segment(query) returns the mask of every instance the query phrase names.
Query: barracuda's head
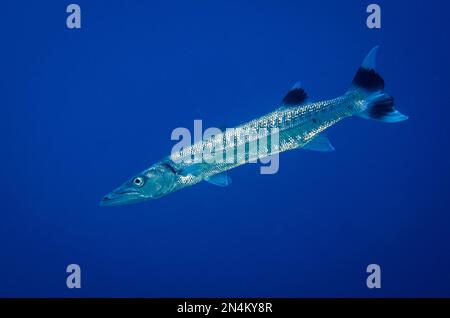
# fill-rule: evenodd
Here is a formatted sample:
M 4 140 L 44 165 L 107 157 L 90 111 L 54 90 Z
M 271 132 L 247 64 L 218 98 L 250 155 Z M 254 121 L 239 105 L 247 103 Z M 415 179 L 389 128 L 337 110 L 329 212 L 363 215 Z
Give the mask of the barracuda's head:
M 135 203 L 147 200 L 159 198 L 173 191 L 176 178 L 176 175 L 171 167 L 163 163 L 158 163 L 129 180 L 115 190 L 103 197 L 99 205 L 105 206 L 120 205 Z

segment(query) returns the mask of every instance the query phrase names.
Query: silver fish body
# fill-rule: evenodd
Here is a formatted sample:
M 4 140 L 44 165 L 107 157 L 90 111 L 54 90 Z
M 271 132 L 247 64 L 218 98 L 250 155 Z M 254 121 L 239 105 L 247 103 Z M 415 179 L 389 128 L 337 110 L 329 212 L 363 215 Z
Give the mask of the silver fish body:
M 375 70 L 375 62 L 378 46 L 367 55 L 355 76 L 350 89 L 343 95 L 334 99 L 316 102 L 309 102 L 305 91 L 298 83 L 291 89 L 282 101 L 277 110 L 231 129 L 218 132 L 213 136 L 173 152 L 170 156 L 166 157 L 126 182 L 103 198 L 100 205 L 120 205 L 158 198 L 205 180 L 216 185 L 225 186 L 230 182 L 225 173 L 229 170 L 244 164 L 289 150 L 301 148 L 323 151 L 329 151 L 334 149 L 322 132 L 345 118 L 354 116 L 391 123 L 403 121 L 408 118 L 395 109 L 392 97 L 384 92 L 384 80 Z
M 244 164 L 289 150 L 301 148 L 307 144 L 318 135 L 343 119 L 362 111 L 364 95 L 355 90 L 334 99 L 307 104 L 295 107 L 282 108 L 222 133 L 203 141 L 198 142 L 162 160 L 159 164 L 165 163 L 170 165 L 177 171 L 190 171 L 188 167 L 195 166 L 195 173 L 189 173 L 181 176 L 173 185 L 173 189 L 177 190 L 200 182 L 214 175 L 222 173 Z M 221 152 L 220 157 L 224 159 L 217 163 L 196 163 L 193 158 L 202 158 L 204 153 L 216 153 Z M 252 142 L 258 145 L 262 143 L 270 145 L 263 148 L 256 146 L 252 152 L 249 146 Z M 231 158 L 234 162 L 227 162 L 226 153 L 235 153 Z M 269 143 L 273 139 L 278 139 L 277 145 Z M 248 134 L 249 131 L 259 132 L 257 134 Z

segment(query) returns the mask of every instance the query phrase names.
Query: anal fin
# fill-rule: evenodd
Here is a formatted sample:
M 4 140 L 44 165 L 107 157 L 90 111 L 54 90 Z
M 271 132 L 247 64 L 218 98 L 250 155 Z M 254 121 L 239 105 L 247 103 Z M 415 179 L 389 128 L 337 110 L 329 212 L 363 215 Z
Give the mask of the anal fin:
M 323 134 L 319 134 L 308 142 L 307 144 L 302 147 L 302 149 L 313 151 L 327 152 L 331 152 L 335 150 L 328 137 Z

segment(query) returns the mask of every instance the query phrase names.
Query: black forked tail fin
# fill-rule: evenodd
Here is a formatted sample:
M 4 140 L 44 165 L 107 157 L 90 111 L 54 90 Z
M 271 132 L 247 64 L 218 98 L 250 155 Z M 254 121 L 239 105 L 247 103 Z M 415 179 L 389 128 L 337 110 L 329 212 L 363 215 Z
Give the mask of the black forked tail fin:
M 409 118 L 397 111 L 394 107 L 394 98 L 384 92 L 385 83 L 383 78 L 376 72 L 376 60 L 379 47 L 378 45 L 369 52 L 358 70 L 352 82 L 352 89 L 360 90 L 364 91 L 367 96 L 364 109 L 361 113 L 357 114 L 357 116 L 367 119 L 371 119 L 389 123 L 401 122 Z
M 383 122 L 390 123 L 394 123 L 404 121 L 408 119 L 408 116 L 406 116 L 401 113 L 394 108 L 394 98 L 391 96 L 383 92 L 379 92 L 371 95 L 367 98 L 366 103 L 366 109 L 362 112 L 357 115 L 362 118 L 376 120 Z

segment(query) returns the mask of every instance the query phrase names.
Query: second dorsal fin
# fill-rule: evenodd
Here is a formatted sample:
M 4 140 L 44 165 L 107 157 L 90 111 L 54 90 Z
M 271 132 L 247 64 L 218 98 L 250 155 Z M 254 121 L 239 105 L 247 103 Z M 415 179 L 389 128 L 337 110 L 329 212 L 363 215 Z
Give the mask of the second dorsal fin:
M 308 96 L 306 92 L 303 88 L 300 82 L 297 82 L 292 88 L 286 95 L 283 99 L 280 105 L 282 107 L 295 107 L 307 103 L 308 99 Z

